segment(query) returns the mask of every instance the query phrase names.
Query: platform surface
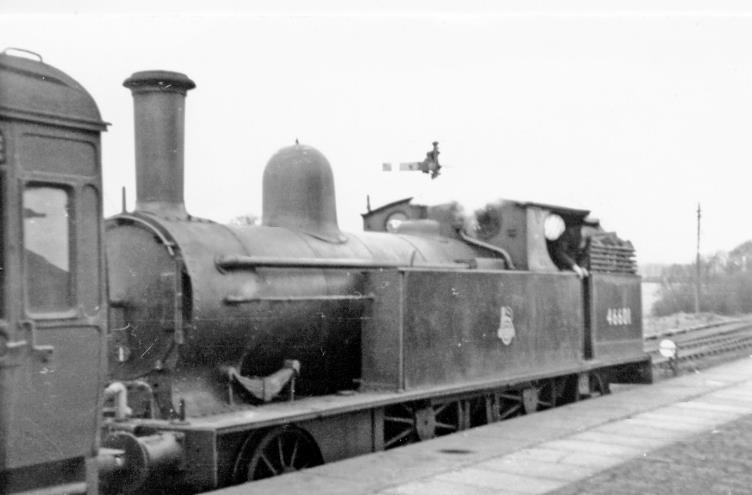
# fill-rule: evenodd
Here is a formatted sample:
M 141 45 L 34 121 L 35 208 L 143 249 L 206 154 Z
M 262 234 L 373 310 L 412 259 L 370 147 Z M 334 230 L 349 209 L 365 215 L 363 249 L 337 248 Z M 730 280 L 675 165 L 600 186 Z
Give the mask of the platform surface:
M 379 494 L 384 495 L 431 494 L 555 494 L 732 493 L 752 493 L 752 357 L 650 385 L 638 386 L 615 394 L 469 430 L 433 440 L 346 460 L 297 473 L 223 489 L 210 493 L 226 495 L 278 494 L 289 495 Z

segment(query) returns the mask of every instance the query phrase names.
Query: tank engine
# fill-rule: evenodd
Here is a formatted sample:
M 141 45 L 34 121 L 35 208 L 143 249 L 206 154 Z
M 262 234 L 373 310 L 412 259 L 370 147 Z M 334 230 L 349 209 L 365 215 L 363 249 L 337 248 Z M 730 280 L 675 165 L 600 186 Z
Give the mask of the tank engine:
M 528 203 L 499 203 L 478 214 L 472 236 L 452 207 L 411 208 L 422 215 L 403 215 L 394 232 L 343 233 L 338 229 L 332 171 L 325 157 L 312 147 L 296 144 L 281 150 L 270 159 L 263 176 L 263 212 L 261 226 L 229 226 L 190 216 L 183 203 L 183 122 L 185 95 L 195 84 L 183 74 L 152 71 L 133 74 L 124 84 L 133 91 L 136 121 L 137 202 L 135 211 L 118 215 L 107 221 L 106 236 L 111 311 L 110 374 L 127 391 L 127 406 L 117 407 L 104 445 L 139 454 L 138 469 L 126 455 L 123 469 L 115 470 L 107 485 L 126 491 L 161 483 L 198 490 L 246 479 L 256 479 L 347 456 L 395 446 L 455 430 L 605 390 L 610 379 L 649 380 L 641 337 L 641 322 L 625 315 L 639 315 L 639 278 L 633 274 L 632 249 L 623 243 L 610 251 L 619 260 L 583 282 L 570 272 L 560 272 L 544 234 L 546 219 L 556 216 L 570 228 L 582 225 L 588 212 Z M 282 451 L 302 446 L 308 454 L 295 466 Z M 605 308 L 624 315 L 616 327 L 600 318 Z M 279 444 L 279 453 L 270 464 L 260 462 L 269 447 Z M 365 217 L 387 216 L 386 225 L 394 212 L 388 207 Z M 354 438 L 336 440 L 342 430 Z

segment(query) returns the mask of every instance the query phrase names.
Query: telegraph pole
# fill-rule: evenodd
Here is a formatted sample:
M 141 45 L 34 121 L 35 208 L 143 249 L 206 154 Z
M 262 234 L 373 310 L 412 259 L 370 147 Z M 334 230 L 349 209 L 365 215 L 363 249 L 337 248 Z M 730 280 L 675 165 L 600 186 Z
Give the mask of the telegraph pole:
M 701 264 L 700 254 L 701 222 L 701 206 L 698 202 L 697 211 L 697 237 L 696 260 L 696 278 L 695 303 L 694 305 L 695 313 L 700 313 L 701 284 L 701 269 L 700 262 Z

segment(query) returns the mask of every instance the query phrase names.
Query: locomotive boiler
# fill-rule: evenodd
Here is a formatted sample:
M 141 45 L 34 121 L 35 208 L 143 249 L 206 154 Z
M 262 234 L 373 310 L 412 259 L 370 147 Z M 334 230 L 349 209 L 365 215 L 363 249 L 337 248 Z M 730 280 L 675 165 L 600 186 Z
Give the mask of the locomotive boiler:
M 188 215 L 183 202 L 183 113 L 185 94 L 195 84 L 181 73 L 141 72 L 125 81 L 135 99 L 137 192 L 136 211 L 115 216 L 107 222 L 106 236 L 112 317 L 110 357 L 112 379 L 127 381 L 140 380 L 153 390 L 157 417 L 170 417 L 181 404 L 192 415 L 222 412 L 236 393 L 253 395 L 252 400 L 270 400 L 281 384 L 296 378 L 295 393 L 303 396 L 356 389 L 360 379 L 360 325 L 368 299 L 363 270 L 416 266 L 456 269 L 481 256 L 497 255 L 491 250 L 479 248 L 451 239 L 379 234 L 345 234 L 338 229 L 332 170 L 324 155 L 310 146 L 295 144 L 279 151 L 269 160 L 263 175 L 263 218 L 260 226 L 224 225 Z M 262 380 L 271 375 L 281 380 Z

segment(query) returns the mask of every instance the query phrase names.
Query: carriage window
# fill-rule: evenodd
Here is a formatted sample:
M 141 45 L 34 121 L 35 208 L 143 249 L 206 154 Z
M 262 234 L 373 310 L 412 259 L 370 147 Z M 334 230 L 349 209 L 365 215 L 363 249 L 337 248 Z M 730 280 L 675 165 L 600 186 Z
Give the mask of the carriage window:
M 25 260 L 26 294 L 30 312 L 55 312 L 71 308 L 71 295 L 69 207 L 69 193 L 61 188 L 46 186 L 27 186 L 23 198 L 23 212 Z

